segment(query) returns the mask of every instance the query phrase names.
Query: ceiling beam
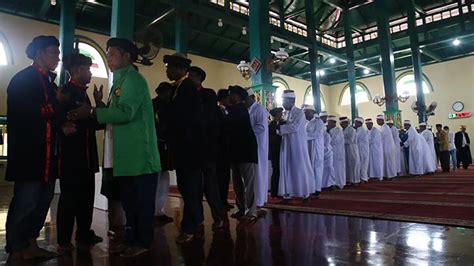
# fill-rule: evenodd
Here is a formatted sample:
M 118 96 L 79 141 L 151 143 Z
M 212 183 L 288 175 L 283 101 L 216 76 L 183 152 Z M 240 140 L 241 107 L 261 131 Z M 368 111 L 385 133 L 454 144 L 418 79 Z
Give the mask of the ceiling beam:
M 337 2 L 339 1 L 333 0 L 323 0 L 323 2 L 332 7 L 335 8 L 342 10 L 344 9 L 344 6 L 339 3 Z
M 362 6 L 370 4 L 374 2 L 374 0 L 354 0 L 353 2 L 352 0 L 350 7 L 349 5 L 348 10 L 351 10 L 356 9 Z
M 427 48 L 423 48 L 425 49 L 420 49 L 422 53 L 423 54 L 437 61 L 438 62 L 440 62 L 444 60 L 444 58 L 436 53 Z
M 50 0 L 42 0 L 41 5 L 39 9 L 37 14 L 38 18 L 47 20 L 46 16 L 51 7 L 51 5 Z

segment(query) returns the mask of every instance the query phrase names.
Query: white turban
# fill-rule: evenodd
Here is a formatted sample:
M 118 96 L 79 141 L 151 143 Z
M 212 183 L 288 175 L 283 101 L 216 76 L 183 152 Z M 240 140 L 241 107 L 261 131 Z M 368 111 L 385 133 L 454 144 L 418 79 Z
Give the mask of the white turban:
M 286 98 L 295 99 L 296 97 L 296 95 L 294 91 L 292 90 L 285 90 L 283 93 L 282 98 Z

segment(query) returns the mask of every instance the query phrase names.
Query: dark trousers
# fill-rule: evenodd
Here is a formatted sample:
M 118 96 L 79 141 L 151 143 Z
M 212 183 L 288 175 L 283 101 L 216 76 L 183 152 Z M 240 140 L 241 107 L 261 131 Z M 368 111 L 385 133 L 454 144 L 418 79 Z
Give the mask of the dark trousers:
M 209 205 L 214 222 L 219 222 L 222 220 L 224 213 L 222 202 L 220 198 L 220 194 L 217 176 L 216 173 L 216 163 L 207 163 L 202 167 L 203 192 Z M 201 203 L 201 224 L 204 220 L 202 204 Z
M 450 158 L 449 151 L 447 150 L 443 151 L 440 151 L 440 159 L 441 165 L 443 172 L 449 172 L 449 160 Z
M 63 177 L 60 181 L 61 194 L 60 195 L 58 204 L 57 221 L 57 241 L 59 245 L 65 245 L 71 243 L 71 238 L 73 231 L 75 220 L 77 224 L 76 240 L 87 242 L 90 238 L 92 236 L 91 227 L 93 215 L 94 202 L 95 186 L 94 174 L 92 173 L 81 176 L 74 176 Z
M 134 176 L 120 177 L 121 199 L 126 218 L 125 243 L 129 246 L 136 246 L 144 248 L 150 248 L 153 240 L 154 232 L 154 223 L 155 201 L 157 182 L 157 173 L 144 175 Z
M 184 204 L 182 221 L 181 222 L 181 233 L 189 234 L 193 234 L 198 226 L 202 220 L 202 174 L 201 169 L 194 169 L 182 168 L 178 167 L 176 170 L 177 180 L 178 189 L 182 197 Z
M 466 146 L 459 149 L 457 149 L 457 168 L 460 168 L 462 162 L 463 169 L 467 169 L 469 165 L 471 160 L 470 155 L 470 150 L 469 152 L 470 146 Z
M 232 165 L 232 176 L 233 184 L 236 196 L 236 202 L 238 209 L 238 211 L 242 214 L 249 216 L 257 217 L 257 209 L 256 202 L 255 191 L 256 169 L 257 165 L 253 163 L 238 163 Z
M 222 204 L 225 208 L 228 204 L 228 195 L 230 179 L 230 164 L 227 160 L 223 159 L 219 160 L 218 160 L 217 166 L 216 169 L 218 185 L 220 197 Z
M 280 171 L 280 167 L 279 156 L 275 156 L 274 159 L 272 156 L 271 160 L 272 166 L 271 185 L 271 196 L 273 197 L 277 197 L 278 195 L 279 183 Z
M 55 180 L 50 180 L 47 184 L 40 181 L 19 181 L 14 183 L 14 193 L 8 212 L 6 224 L 6 252 L 10 253 L 20 251 L 28 246 L 28 240 L 37 238 L 44 224 L 45 219 L 49 209 L 51 201 L 54 195 Z

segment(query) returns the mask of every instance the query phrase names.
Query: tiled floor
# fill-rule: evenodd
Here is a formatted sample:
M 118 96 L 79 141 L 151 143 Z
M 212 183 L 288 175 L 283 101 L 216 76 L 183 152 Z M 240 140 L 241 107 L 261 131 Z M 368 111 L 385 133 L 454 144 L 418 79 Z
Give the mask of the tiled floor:
M 130 265 L 138 266 L 147 265 L 214 265 L 218 266 L 245 265 L 368 265 L 474 265 L 474 229 L 459 228 L 413 223 L 408 223 L 314 214 L 268 210 L 267 215 L 250 227 L 240 227 L 231 219 L 230 231 L 213 233 L 211 227 L 212 222 L 208 208 L 204 208 L 206 212 L 205 236 L 203 240 L 197 240 L 184 247 L 177 246 L 174 241 L 178 231 L 178 222 L 161 227 L 156 227 L 153 251 L 144 257 L 131 260 L 124 260 L 116 256 L 110 256 L 107 252 L 107 242 L 98 245 L 88 252 L 78 251 L 71 257 L 63 257 L 44 262 L 37 262 L 29 265 Z M 0 246 L 5 246 L 5 222 L 12 188 L 0 187 Z M 54 219 L 43 230 L 39 241 L 41 246 L 54 249 L 56 238 Z M 105 211 L 95 210 L 93 229 L 105 238 L 107 225 Z M 179 221 L 181 215 L 180 198 L 170 198 L 167 208 L 169 214 Z M 0 252 L 0 263 L 4 263 L 7 256 L 2 248 Z M 54 217 L 57 203 L 55 200 L 49 217 Z

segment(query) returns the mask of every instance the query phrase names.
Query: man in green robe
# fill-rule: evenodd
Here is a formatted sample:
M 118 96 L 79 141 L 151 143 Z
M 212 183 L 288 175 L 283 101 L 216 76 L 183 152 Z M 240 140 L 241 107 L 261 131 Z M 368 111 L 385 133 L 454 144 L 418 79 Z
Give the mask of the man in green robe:
M 68 113 L 68 118 L 73 120 L 91 116 L 96 118 L 98 123 L 106 125 L 104 149 L 104 168 L 113 168 L 113 177 L 118 179 L 120 184 L 120 196 L 126 217 L 126 226 L 125 239 L 126 249 L 122 252 L 122 257 L 134 257 L 149 251 L 153 240 L 155 197 L 157 182 L 157 174 L 161 169 L 155 129 L 153 108 L 147 84 L 143 76 L 136 71 L 132 64 L 137 60 L 138 54 L 136 46 L 130 40 L 113 38 L 107 42 L 107 59 L 109 67 L 113 73 L 113 84 L 109 94 L 108 104 L 97 103 L 97 108 L 84 104 L 79 108 Z

